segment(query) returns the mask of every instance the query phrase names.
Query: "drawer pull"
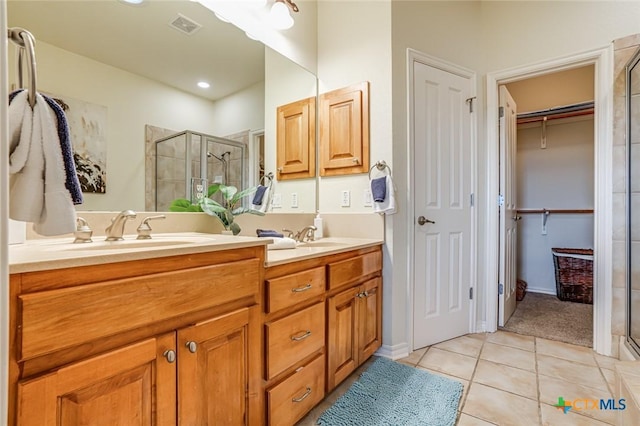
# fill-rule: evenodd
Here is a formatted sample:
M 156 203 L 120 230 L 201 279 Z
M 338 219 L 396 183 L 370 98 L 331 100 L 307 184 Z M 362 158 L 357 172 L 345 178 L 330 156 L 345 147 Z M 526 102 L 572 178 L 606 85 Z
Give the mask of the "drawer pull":
M 296 402 L 297 403 L 302 401 L 308 397 L 311 393 L 312 392 L 311 388 L 307 387 L 306 390 L 306 392 L 298 398 L 292 398 L 292 402 Z
M 312 288 L 312 285 L 309 283 L 304 286 L 305 287 L 294 288 L 293 287 L 292 292 L 297 293 L 306 291 Z
M 311 331 L 309 330 L 308 329 L 305 333 L 299 336 L 293 336 L 292 335 L 291 340 L 296 341 L 300 341 L 305 339 L 311 335 Z
M 197 349 L 197 343 L 194 341 L 187 341 L 185 345 L 191 353 L 196 353 Z
M 175 362 L 176 358 L 176 354 L 175 351 L 171 350 L 166 350 L 163 354 L 163 355 L 167 360 L 170 364 L 171 363 Z

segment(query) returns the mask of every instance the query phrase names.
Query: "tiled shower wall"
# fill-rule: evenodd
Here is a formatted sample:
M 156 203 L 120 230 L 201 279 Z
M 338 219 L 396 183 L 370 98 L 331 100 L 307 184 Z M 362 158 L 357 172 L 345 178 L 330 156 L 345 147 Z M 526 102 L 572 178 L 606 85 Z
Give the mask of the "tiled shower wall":
M 612 279 L 613 291 L 612 322 L 612 332 L 614 338 L 626 335 L 626 308 L 627 304 L 626 283 L 627 258 L 626 247 L 626 238 L 628 230 L 626 219 L 626 210 L 627 202 L 626 198 L 627 166 L 626 133 L 626 65 L 640 46 L 640 34 L 624 37 L 614 41 L 614 111 L 613 134 L 613 262 L 613 275 Z M 632 142 L 640 143 L 640 139 Z

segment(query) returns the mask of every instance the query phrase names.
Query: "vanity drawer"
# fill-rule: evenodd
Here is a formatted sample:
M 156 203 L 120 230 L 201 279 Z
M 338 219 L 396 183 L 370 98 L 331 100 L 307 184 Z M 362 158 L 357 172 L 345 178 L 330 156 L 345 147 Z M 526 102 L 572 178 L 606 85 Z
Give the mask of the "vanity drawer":
M 291 376 L 282 382 L 267 391 L 268 417 L 268 425 L 293 425 L 299 420 L 319 402 L 324 398 L 325 380 L 325 358 L 323 354 L 305 366 L 301 367 Z
M 329 264 L 328 269 L 329 282 L 328 285 L 330 289 L 334 289 L 346 284 L 355 282 L 362 277 L 378 271 L 382 269 L 382 255 L 380 250 L 349 259 Z
M 267 280 L 267 300 L 266 313 L 274 312 L 320 295 L 325 291 L 325 267 L 318 267 L 310 270 L 273 279 Z
M 112 280 L 60 289 L 19 295 L 19 313 L 18 320 L 21 331 L 21 344 L 18 357 L 23 360 L 149 325 L 190 313 L 200 311 L 242 299 L 257 302 L 259 289 L 260 269 L 260 259 L 247 260 L 148 275 L 133 278 Z
M 266 334 L 267 364 L 267 379 L 271 379 L 305 357 L 322 348 L 325 342 L 325 314 L 324 303 L 320 302 L 312 306 L 278 320 L 265 324 Z

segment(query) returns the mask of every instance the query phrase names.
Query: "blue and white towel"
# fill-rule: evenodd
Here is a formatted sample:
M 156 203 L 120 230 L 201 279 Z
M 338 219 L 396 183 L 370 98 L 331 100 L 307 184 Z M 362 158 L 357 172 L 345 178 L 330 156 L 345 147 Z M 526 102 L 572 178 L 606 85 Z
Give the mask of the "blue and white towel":
M 396 213 L 395 192 L 395 186 L 390 175 L 384 177 L 385 188 L 384 193 L 385 191 L 384 199 L 381 201 L 374 201 L 374 212 L 388 215 Z M 372 186 L 372 194 L 373 192 L 373 184 Z
M 9 136 L 10 204 L 9 215 L 11 219 L 33 223 L 35 232 L 46 236 L 66 234 L 75 231 L 76 215 L 71 196 L 65 185 L 66 181 L 66 173 L 58 131 L 56 115 L 41 94 L 36 94 L 36 100 L 33 110 L 28 101 L 28 91 L 22 91 L 14 96 L 9 106 Z

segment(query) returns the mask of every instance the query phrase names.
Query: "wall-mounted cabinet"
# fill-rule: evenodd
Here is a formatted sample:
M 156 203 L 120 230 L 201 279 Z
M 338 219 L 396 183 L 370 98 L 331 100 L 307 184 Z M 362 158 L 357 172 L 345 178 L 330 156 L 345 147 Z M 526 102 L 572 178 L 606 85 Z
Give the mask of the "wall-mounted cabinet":
M 315 177 L 316 168 L 315 164 L 316 160 L 315 145 L 316 102 L 315 97 L 305 99 L 277 107 L 277 180 L 285 180 Z
M 319 100 L 320 146 L 320 176 L 328 176 L 367 173 L 369 168 L 369 82 L 363 82 L 320 95 Z

